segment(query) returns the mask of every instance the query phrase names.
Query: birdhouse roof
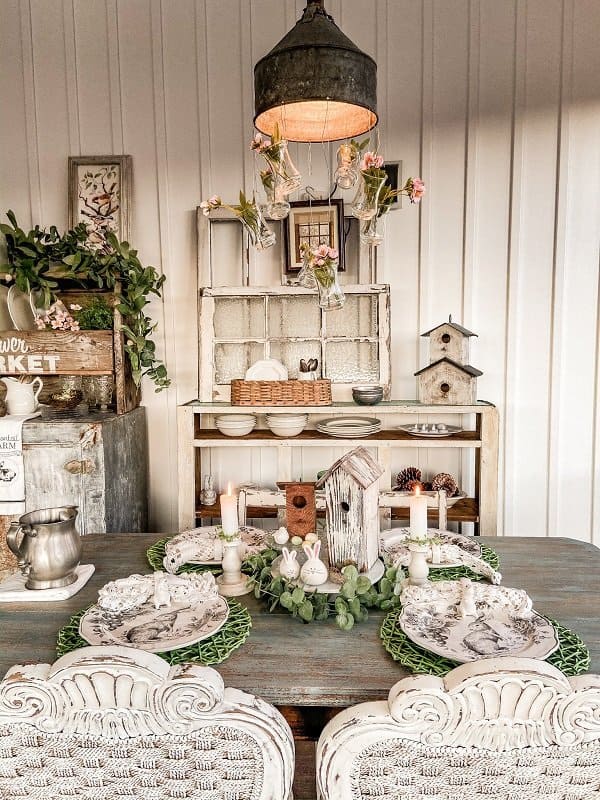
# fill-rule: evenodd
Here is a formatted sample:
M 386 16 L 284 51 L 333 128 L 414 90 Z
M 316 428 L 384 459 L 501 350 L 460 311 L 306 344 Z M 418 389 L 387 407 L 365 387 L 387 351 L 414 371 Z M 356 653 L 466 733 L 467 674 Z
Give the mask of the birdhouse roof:
M 364 447 L 358 447 L 353 450 L 342 457 L 332 465 L 330 469 L 320 478 L 315 487 L 320 488 L 331 475 L 338 470 L 342 470 L 353 477 L 356 482 L 364 489 L 367 488 L 377 481 L 383 474 L 383 469 L 372 457 Z
M 464 327 L 450 320 L 448 321 L 436 326 L 425 333 L 421 334 L 422 337 L 428 337 L 435 331 L 444 326 L 448 326 L 454 329 L 466 337 L 476 336 L 478 335 L 470 331 Z
M 444 357 L 428 365 L 414 373 L 415 377 L 419 375 L 443 362 L 446 362 L 473 377 L 481 376 L 484 373 L 473 366 L 460 364 L 447 357 Z

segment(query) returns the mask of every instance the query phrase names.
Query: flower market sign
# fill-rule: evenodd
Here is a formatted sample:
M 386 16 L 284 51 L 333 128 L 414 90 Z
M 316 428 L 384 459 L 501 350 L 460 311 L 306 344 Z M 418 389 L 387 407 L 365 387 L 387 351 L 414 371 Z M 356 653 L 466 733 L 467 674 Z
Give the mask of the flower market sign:
M 0 373 L 7 375 L 36 374 L 100 374 L 113 372 L 113 336 L 112 331 L 68 332 L 50 331 L 0 331 Z

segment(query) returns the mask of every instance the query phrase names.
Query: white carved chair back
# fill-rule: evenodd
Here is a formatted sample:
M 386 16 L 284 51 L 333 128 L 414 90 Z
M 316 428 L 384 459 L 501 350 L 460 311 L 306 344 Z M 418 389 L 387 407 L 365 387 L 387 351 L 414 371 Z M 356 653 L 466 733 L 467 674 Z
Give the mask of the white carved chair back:
M 320 800 L 353 800 L 430 798 L 434 800 L 577 800 L 600 800 L 600 676 L 588 675 L 567 679 L 561 672 L 545 662 L 528 659 L 501 658 L 483 660 L 457 667 L 443 679 L 425 675 L 404 678 L 392 687 L 387 701 L 365 703 L 348 709 L 335 717 L 322 732 L 317 748 L 317 784 Z
M 290 800 L 294 765 L 294 749 L 290 728 L 277 710 L 257 697 L 225 687 L 218 671 L 190 664 L 172 667 L 156 655 L 125 647 L 86 647 L 64 656 L 52 665 L 14 666 L 0 683 L 0 798 L 104 800 L 187 798 L 195 800 Z
M 238 508 L 240 524 L 246 524 L 249 507 L 256 507 L 260 508 L 273 507 L 277 508 L 279 524 L 285 524 L 285 518 L 286 496 L 284 491 L 263 489 L 244 489 L 239 492 L 238 499 Z M 438 529 L 447 530 L 447 493 L 442 490 L 437 492 L 435 496 L 428 496 L 428 508 L 437 509 L 438 513 Z M 410 496 L 391 491 L 384 491 L 379 493 L 379 507 L 384 508 L 409 508 Z M 316 506 L 318 510 L 325 510 L 325 491 L 316 491 Z

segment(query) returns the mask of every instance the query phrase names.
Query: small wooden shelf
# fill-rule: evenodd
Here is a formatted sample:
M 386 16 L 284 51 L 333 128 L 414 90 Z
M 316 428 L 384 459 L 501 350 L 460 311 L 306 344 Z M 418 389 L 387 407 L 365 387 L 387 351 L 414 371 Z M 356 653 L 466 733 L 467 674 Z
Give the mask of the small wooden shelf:
M 226 447 L 255 446 L 259 444 L 263 446 L 276 446 L 282 444 L 300 444 L 304 447 L 319 446 L 334 446 L 381 444 L 410 447 L 423 446 L 434 448 L 481 447 L 481 439 L 476 431 L 464 431 L 457 435 L 441 438 L 436 438 L 413 436 L 402 430 L 383 430 L 363 438 L 350 439 L 333 437 L 313 429 L 305 430 L 296 436 L 287 438 L 275 436 L 270 430 L 256 430 L 244 436 L 236 437 L 226 436 L 216 429 L 201 428 L 195 432 L 194 447 Z
M 479 510 L 477 498 L 464 498 L 448 508 L 447 517 L 449 522 L 479 522 Z M 277 509 L 273 507 L 250 507 L 246 509 L 248 518 L 265 519 L 277 517 Z M 196 521 L 220 517 L 220 507 L 218 502 L 212 506 L 199 506 L 196 510 Z M 409 520 L 409 508 L 394 508 L 392 512 L 392 520 Z M 428 510 L 428 519 L 432 522 L 437 521 L 438 513 L 436 509 L 432 508 Z M 317 516 L 321 518 L 325 516 L 324 510 L 317 510 Z

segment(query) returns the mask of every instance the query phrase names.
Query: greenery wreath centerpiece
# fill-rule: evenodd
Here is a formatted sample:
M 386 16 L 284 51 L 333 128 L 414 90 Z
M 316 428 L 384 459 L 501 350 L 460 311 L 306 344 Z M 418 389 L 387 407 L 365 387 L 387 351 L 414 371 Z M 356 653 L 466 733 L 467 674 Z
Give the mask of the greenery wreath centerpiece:
M 125 336 L 125 350 L 131 365 L 133 380 L 138 387 L 144 375 L 156 384 L 156 392 L 166 388 L 170 383 L 165 365 L 157 358 L 152 334 L 157 326 L 144 311 L 152 295 L 160 297 L 165 278 L 152 266 L 143 267 L 136 251 L 128 242 L 119 242 L 114 233 L 108 233 L 101 246 L 91 247 L 86 226 L 83 222 L 62 234 L 53 226 L 46 230 L 37 225 L 29 233 L 20 228 L 13 212 L 8 210 L 7 215 L 11 225 L 0 224 L 0 230 L 6 238 L 9 263 L 0 265 L 0 271 L 24 293 L 36 292 L 40 309 L 48 310 L 57 299 L 57 292 L 71 286 L 114 291 L 116 299 L 116 307 L 124 319 L 120 326 Z M 87 313 L 88 322 L 102 319 L 102 310 L 97 306 Z M 85 326 L 76 321 L 80 328 Z

